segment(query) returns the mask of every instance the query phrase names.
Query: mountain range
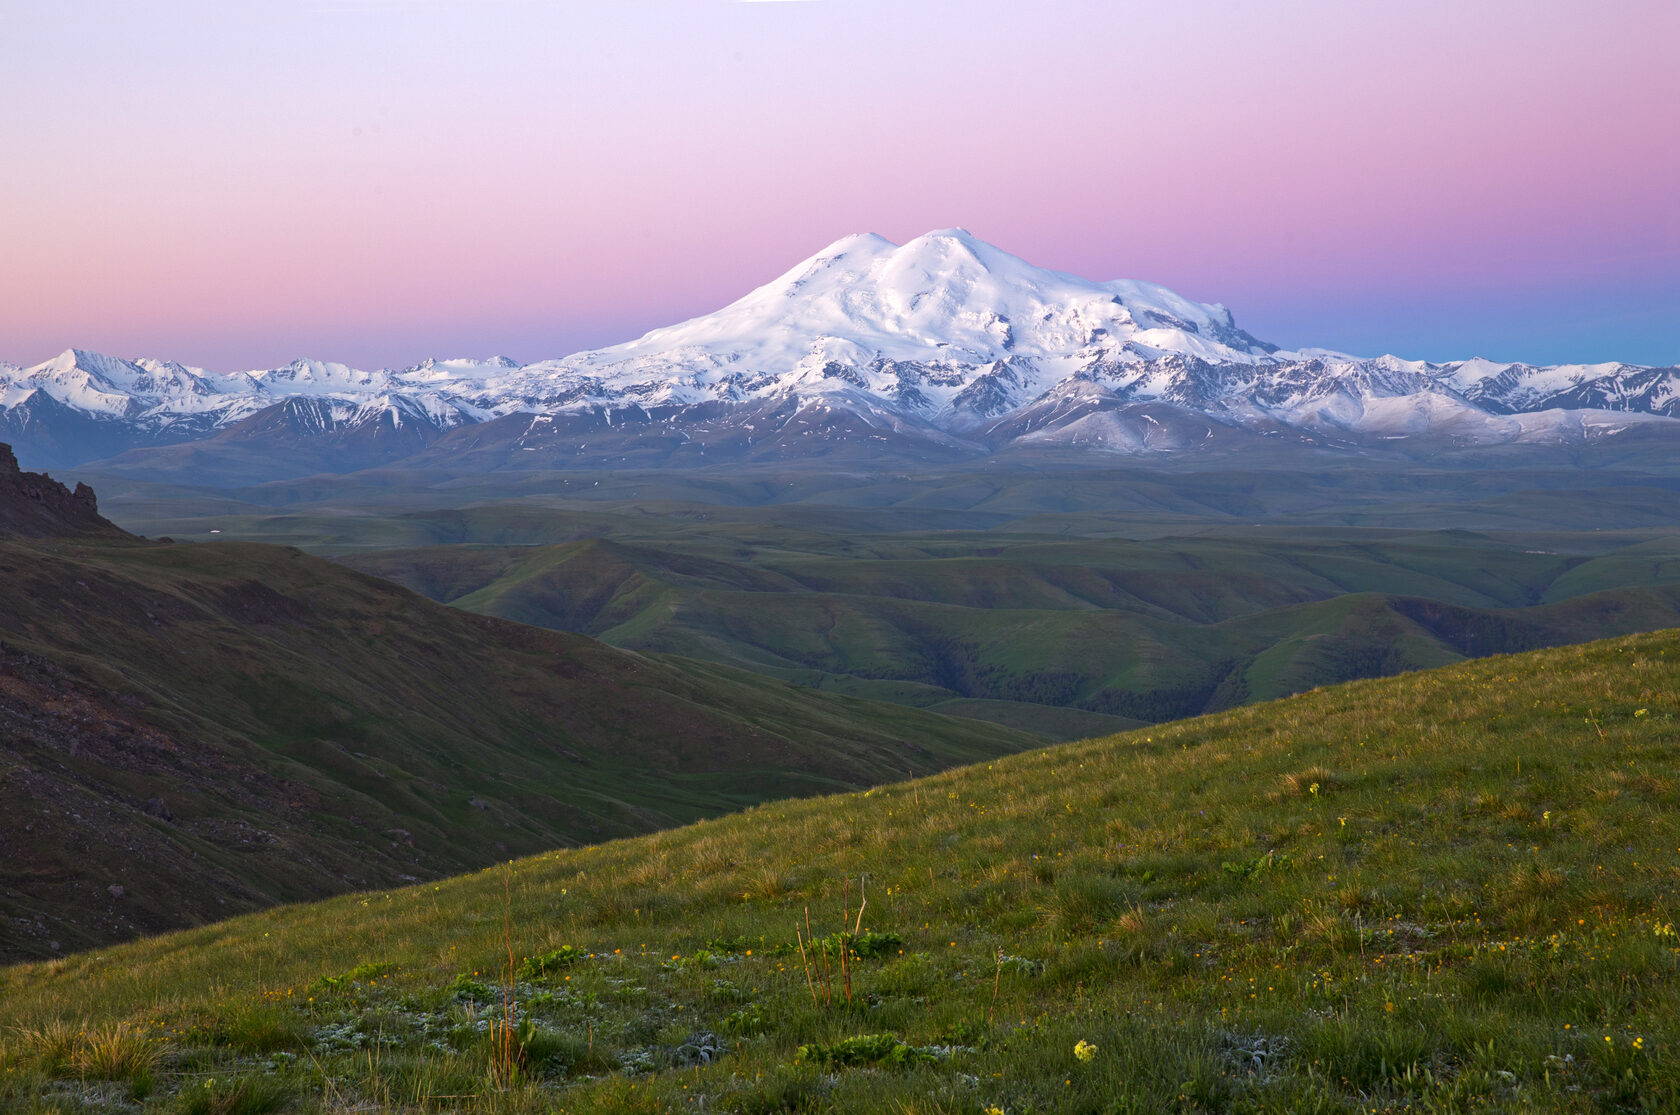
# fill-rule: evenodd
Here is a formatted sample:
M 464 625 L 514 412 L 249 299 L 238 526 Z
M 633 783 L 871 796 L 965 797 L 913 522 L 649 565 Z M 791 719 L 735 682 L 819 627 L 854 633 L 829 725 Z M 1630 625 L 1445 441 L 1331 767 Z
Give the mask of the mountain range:
M 73 349 L 32 368 L 0 363 L 0 431 L 32 465 L 59 467 L 123 455 L 114 465 L 136 473 L 187 470 L 240 480 L 446 460 L 474 469 L 585 464 L 650 466 L 845 457 L 956 461 L 1007 451 L 1156 454 L 1243 444 L 1257 437 L 1359 449 L 1577 443 L 1636 430 L 1680 432 L 1680 368 L 1609 363 L 1544 367 L 1475 359 L 1440 364 L 1389 357 L 1361 358 L 1322 349 L 1285 350 L 1242 331 L 1226 307 L 1189 300 L 1160 285 L 1130 280 L 1098 282 L 1037 268 L 957 228 L 896 244 L 873 234 L 846 237 L 716 313 L 651 332 L 625 344 L 523 365 L 507 358 L 432 360 L 401 370 L 362 371 L 335 363 L 301 359 L 282 368 L 223 375 L 158 359 L 125 360 Z

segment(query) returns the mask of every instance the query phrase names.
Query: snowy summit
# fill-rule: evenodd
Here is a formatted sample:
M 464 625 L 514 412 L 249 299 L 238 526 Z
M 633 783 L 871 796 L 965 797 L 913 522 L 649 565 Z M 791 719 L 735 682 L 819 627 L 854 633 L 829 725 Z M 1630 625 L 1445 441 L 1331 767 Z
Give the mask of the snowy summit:
M 1435 437 L 1458 445 L 1579 438 L 1680 418 L 1680 372 L 1609 363 L 1543 368 L 1475 359 L 1439 365 L 1384 356 L 1370 360 L 1322 350 L 1283 351 L 1244 332 L 1224 306 L 1192 301 L 1156 284 L 1132 280 L 1094 281 L 1034 266 L 960 229 L 944 229 L 898 245 L 871 233 L 845 237 L 716 313 L 659 329 L 620 345 L 526 365 L 509 360 L 431 360 L 409 369 L 366 372 L 318 360 L 224 377 L 160 360 L 125 361 L 73 349 L 32 369 L 0 364 L 0 433 L 28 449 L 31 437 L 86 445 L 81 460 L 126 448 L 206 438 L 285 405 L 293 432 L 338 436 L 359 428 L 444 431 L 524 414 L 568 421 L 546 427 L 554 437 L 589 416 L 607 425 L 649 420 L 690 440 L 717 439 L 729 425 L 761 445 L 770 426 L 812 411 L 848 416 L 852 434 L 883 439 L 912 433 L 953 452 L 986 453 L 1014 443 L 1128 452 L 1183 450 L 1237 433 L 1361 440 Z M 807 447 L 839 433 L 834 419 L 801 427 Z M 412 439 L 385 437 L 385 444 L 412 447 Z

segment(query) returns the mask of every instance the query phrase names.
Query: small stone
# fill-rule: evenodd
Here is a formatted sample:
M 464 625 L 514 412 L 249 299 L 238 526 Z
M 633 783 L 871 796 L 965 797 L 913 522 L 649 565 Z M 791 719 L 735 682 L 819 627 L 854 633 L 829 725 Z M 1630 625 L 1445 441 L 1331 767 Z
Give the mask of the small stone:
M 113 884 L 107 887 L 108 893 L 114 898 L 118 899 L 123 898 L 126 892 L 124 886 L 119 884 Z

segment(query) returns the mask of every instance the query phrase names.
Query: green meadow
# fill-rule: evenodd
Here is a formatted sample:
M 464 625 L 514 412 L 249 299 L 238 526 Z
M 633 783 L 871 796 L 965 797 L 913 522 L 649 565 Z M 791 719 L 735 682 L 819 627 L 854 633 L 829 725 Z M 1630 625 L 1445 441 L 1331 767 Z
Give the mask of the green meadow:
M 177 488 L 123 474 L 94 477 L 118 521 L 145 534 L 286 542 L 392 581 L 463 610 L 590 636 L 625 649 L 716 662 L 814 688 L 994 722 L 1059 740 L 1084 738 L 1287 695 L 1321 685 L 1680 624 L 1680 531 L 1672 463 L 1658 455 L 1621 460 L 1604 451 L 1591 461 L 1459 462 L 1364 462 L 1291 455 L 1235 471 L 1227 460 L 1067 465 L 1018 461 L 894 475 L 890 469 L 505 470 L 475 475 L 396 469 L 225 489 Z
M 1121 734 L 1014 755 L 864 792 L 766 805 L 664 832 L 522 858 L 469 876 L 279 908 L 171 935 L 0 970 L 0 1092 L 9 1110 L 192 1112 L 339 1111 L 1117 1112 L 1670 1111 L 1680 1108 L 1680 937 L 1675 926 L 1680 842 L 1680 632 L 1657 632 L 1352 683 Z

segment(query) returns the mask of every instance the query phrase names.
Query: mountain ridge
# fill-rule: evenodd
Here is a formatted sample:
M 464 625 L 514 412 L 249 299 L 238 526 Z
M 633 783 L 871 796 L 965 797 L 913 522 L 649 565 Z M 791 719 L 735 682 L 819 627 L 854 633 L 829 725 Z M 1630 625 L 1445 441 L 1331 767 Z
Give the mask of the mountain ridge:
M 80 463 L 126 450 L 213 440 L 274 408 L 319 400 L 318 436 L 336 439 L 329 472 L 400 461 L 456 431 L 517 415 L 547 417 L 575 428 L 647 421 L 719 455 L 733 441 L 741 458 L 804 458 L 825 437 L 813 430 L 764 448 L 766 416 L 817 407 L 846 412 L 853 439 L 934 444 L 959 457 L 1050 446 L 1124 454 L 1181 452 L 1236 438 L 1288 436 L 1332 448 L 1373 450 L 1400 439 L 1449 446 L 1584 442 L 1680 418 L 1680 368 L 1614 363 L 1543 366 L 1472 359 L 1442 363 L 1277 347 L 1242 330 L 1229 310 L 1137 279 L 1096 282 L 1034 266 L 960 229 L 944 229 L 898 245 L 871 233 L 845 237 L 714 313 L 660 328 L 621 344 L 522 365 L 504 357 L 426 361 L 406 369 L 368 372 L 317 359 L 224 376 L 161 360 L 126 361 L 74 349 L 29 369 L 0 363 L 0 429 L 49 464 Z M 552 460 L 535 446 L 509 444 L 498 468 Z M 275 456 L 298 446 L 294 431 L 270 446 Z M 584 454 L 578 463 L 607 463 L 613 457 Z M 406 425 L 402 439 L 379 434 Z M 76 422 L 89 429 L 53 435 Z

